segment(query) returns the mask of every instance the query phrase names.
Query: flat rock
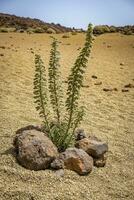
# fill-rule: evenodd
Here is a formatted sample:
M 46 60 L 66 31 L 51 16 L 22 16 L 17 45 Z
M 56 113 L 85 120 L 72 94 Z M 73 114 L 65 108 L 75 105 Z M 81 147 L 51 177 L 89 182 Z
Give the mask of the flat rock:
M 93 158 L 89 156 L 86 152 L 81 149 L 73 148 L 69 148 L 67 149 L 66 150 L 66 151 L 60 154 L 59 158 L 63 160 L 64 162 L 64 164 L 65 168 L 76 172 L 80 175 L 85 175 L 91 172 L 93 167 Z
M 26 130 L 24 127 L 22 131 L 19 130 L 16 135 L 14 140 L 14 144 L 16 152 L 17 159 L 21 165 L 25 167 L 26 168 L 33 170 L 40 170 L 44 169 L 49 168 L 51 162 L 58 156 L 58 152 L 56 147 L 48 137 L 42 132 L 35 129 L 32 129 Z
M 82 149 L 87 153 L 94 158 L 98 158 L 102 157 L 102 155 L 108 151 L 108 147 L 107 143 L 101 141 L 94 137 L 95 138 L 90 137 L 92 138 L 85 138 L 77 142 L 76 141 L 75 147 L 76 147 L 80 149 Z

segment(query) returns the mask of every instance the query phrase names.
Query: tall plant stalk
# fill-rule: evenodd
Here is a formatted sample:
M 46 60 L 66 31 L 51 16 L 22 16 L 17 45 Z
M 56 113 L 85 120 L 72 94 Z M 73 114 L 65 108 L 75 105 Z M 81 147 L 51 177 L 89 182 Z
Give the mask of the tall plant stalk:
M 52 48 L 50 52 L 50 56 L 49 67 L 48 72 L 49 70 L 49 84 L 50 100 L 51 104 L 53 108 L 54 114 L 56 115 L 55 118 L 57 119 L 57 123 L 60 124 L 61 122 L 61 113 L 62 99 L 62 95 L 60 79 L 60 73 L 59 69 L 60 67 L 59 60 L 59 56 L 60 54 L 58 50 L 57 51 L 58 43 L 57 41 L 54 37 L 52 44 Z
M 66 132 L 65 137 L 66 138 L 71 127 L 74 119 L 73 119 L 75 112 L 78 108 L 78 101 L 80 92 L 80 88 L 82 87 L 84 72 L 85 74 L 85 68 L 86 68 L 92 45 L 92 26 L 93 25 L 89 24 L 87 32 L 86 39 L 84 46 L 80 53 L 80 54 L 76 60 L 71 70 L 71 73 L 68 78 L 67 98 L 66 102 L 66 106 L 68 113 L 69 117 L 68 119 L 68 123 Z
M 39 111 L 39 114 L 41 118 L 43 118 L 44 121 L 45 119 L 45 123 L 46 125 L 48 130 L 50 130 L 49 123 L 48 114 L 49 116 L 48 105 L 47 88 L 46 71 L 44 64 L 40 56 L 36 54 L 35 57 L 35 69 L 34 86 L 34 95 L 35 103 L 37 106 L 36 105 L 36 110 Z

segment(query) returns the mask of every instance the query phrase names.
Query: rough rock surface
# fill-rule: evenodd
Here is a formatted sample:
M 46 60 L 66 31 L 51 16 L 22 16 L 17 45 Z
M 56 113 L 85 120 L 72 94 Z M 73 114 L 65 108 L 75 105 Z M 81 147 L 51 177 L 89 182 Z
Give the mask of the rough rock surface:
M 78 149 L 82 149 L 87 153 L 94 158 L 99 158 L 103 156 L 103 154 L 107 152 L 108 151 L 108 147 L 107 143 L 100 141 L 99 140 L 94 138 L 95 139 L 89 138 L 85 138 L 81 140 L 76 142 L 75 147 L 80 148 Z
M 58 158 L 57 158 L 51 163 L 51 168 L 56 170 L 61 169 L 65 168 L 64 167 L 64 161 L 62 159 Z
M 68 148 L 66 151 L 60 154 L 59 159 L 62 159 L 64 161 L 64 165 L 66 169 L 69 169 L 74 171 L 81 175 L 85 175 L 91 172 L 93 167 L 93 158 L 89 156 L 86 152 L 81 149 L 73 148 Z
M 38 170 L 45 169 L 49 167 L 51 162 L 57 157 L 58 153 L 57 149 L 53 143 L 51 141 L 44 133 L 34 129 L 29 130 L 23 129 L 23 131 L 18 133 L 15 138 L 14 143 L 14 145 L 16 149 L 17 154 L 17 158 L 20 164 L 25 167 L 32 170 Z

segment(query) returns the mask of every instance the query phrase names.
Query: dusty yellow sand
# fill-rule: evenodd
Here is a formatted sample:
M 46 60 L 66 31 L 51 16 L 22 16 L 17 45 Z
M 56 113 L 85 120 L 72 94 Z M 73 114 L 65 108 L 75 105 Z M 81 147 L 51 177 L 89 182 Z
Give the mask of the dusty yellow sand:
M 134 84 L 134 36 L 123 36 L 119 34 L 108 34 L 97 37 L 94 43 L 91 56 L 86 73 L 84 85 L 90 86 L 82 88 L 82 93 L 81 104 L 86 104 L 86 115 L 82 127 L 90 134 L 95 135 L 109 143 L 109 150 L 107 164 L 105 168 L 94 168 L 91 174 L 87 176 L 80 176 L 73 172 L 66 170 L 64 178 L 58 178 L 53 171 L 48 170 L 35 172 L 27 170 L 19 165 L 16 161 L 13 155 L 13 148 L 12 143 L 16 129 L 29 124 L 40 124 L 40 119 L 34 107 L 32 95 L 34 68 L 34 55 L 31 51 L 41 54 L 46 65 L 48 64 L 51 39 L 49 34 L 33 34 L 29 35 L 24 33 L 0 33 L 0 46 L 5 46 L 5 49 L 0 48 L 0 53 L 5 55 L 0 57 L 0 200 L 63 200 L 133 200 L 134 198 L 134 119 L 134 88 L 129 89 L 126 93 L 121 92 L 125 85 L 129 83 Z M 85 34 L 79 34 L 63 40 L 62 35 L 55 35 L 62 43 L 60 44 L 61 56 L 61 70 L 63 79 L 65 80 L 71 66 L 74 62 L 79 51 L 77 49 L 83 45 Z M 104 92 L 102 88 L 117 88 L 119 91 Z M 98 76 L 97 80 L 91 78 L 92 74 Z M 102 81 L 102 85 L 94 85 L 94 83 Z M 122 61 L 125 66 L 119 66 Z

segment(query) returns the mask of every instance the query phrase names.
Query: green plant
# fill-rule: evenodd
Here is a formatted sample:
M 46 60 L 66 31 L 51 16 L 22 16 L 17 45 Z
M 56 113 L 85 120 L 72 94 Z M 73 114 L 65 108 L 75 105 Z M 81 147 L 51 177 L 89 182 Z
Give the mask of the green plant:
M 35 55 L 35 68 L 34 89 L 34 95 L 36 106 L 37 104 L 36 108 L 39 112 L 41 118 L 42 116 L 45 126 L 45 130 L 48 134 L 48 135 L 56 146 L 57 146 L 59 151 L 63 151 L 71 145 L 73 145 L 74 139 L 74 134 L 75 130 L 81 122 L 83 118 L 84 112 L 84 107 L 79 107 L 78 103 L 80 95 L 80 90 L 83 84 L 83 80 L 86 66 L 87 66 L 88 58 L 90 54 L 92 43 L 92 26 L 93 25 L 89 24 L 87 32 L 86 39 L 84 46 L 71 69 L 71 72 L 69 76 L 67 81 L 68 85 L 66 94 L 67 98 L 65 102 L 65 107 L 63 101 L 63 96 L 61 86 L 60 72 L 59 55 L 59 51 L 57 50 L 58 46 L 58 41 L 53 37 L 52 48 L 50 52 L 50 58 L 48 72 L 48 82 L 46 76 L 46 70 L 43 61 L 39 55 Z M 49 111 L 49 106 L 51 106 L 53 111 L 51 114 Z M 66 110 L 64 113 L 63 109 Z M 53 122 L 53 118 L 55 119 Z M 62 114 L 65 113 L 65 115 Z

